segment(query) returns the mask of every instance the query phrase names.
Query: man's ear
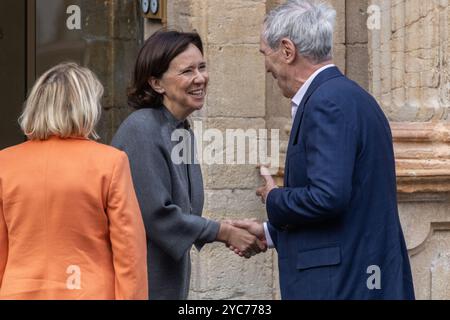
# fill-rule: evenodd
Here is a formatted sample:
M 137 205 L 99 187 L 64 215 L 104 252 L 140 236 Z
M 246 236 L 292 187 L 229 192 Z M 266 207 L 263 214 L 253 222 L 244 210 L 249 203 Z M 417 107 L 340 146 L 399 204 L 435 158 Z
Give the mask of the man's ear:
M 161 94 L 163 94 L 165 93 L 165 89 L 162 87 L 160 79 L 153 77 L 151 77 L 148 81 L 149 85 L 153 88 L 152 89 Z
M 283 38 L 281 41 L 280 45 L 283 58 L 286 62 L 286 63 L 290 64 L 294 62 L 296 58 L 297 54 L 297 49 L 295 45 L 291 40 L 287 38 Z

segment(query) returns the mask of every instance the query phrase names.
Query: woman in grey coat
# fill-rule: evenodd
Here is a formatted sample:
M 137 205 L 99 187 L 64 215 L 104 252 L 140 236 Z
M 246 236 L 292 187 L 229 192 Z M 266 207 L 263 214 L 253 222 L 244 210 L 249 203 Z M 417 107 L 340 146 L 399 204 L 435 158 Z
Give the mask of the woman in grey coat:
M 226 223 L 211 220 L 201 217 L 204 197 L 202 177 L 200 166 L 196 164 L 194 151 L 179 155 L 185 160 L 172 159 L 172 149 L 180 143 L 188 143 L 186 150 L 193 150 L 194 138 L 187 119 L 192 112 L 203 107 L 208 82 L 208 77 L 201 39 L 197 33 L 183 33 L 175 31 L 159 31 L 150 37 L 143 46 L 136 61 L 133 82 L 128 94 L 129 105 L 136 109 L 122 124 L 113 139 L 112 145 L 128 153 L 134 184 L 144 221 L 147 237 L 149 299 L 186 299 L 188 295 L 191 269 L 190 250 L 193 244 L 200 250 L 203 245 L 215 241 L 219 241 L 238 249 L 241 255 L 248 257 L 265 249 L 265 245 L 247 231 L 234 227 Z M 172 132 L 178 129 L 185 135 L 180 141 L 171 141 Z

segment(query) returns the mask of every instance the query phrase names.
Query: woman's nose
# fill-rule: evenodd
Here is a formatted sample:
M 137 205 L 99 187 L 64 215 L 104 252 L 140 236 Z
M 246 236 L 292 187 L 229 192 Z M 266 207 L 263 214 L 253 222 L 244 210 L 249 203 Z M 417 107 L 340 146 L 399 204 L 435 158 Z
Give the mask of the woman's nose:
M 205 83 L 207 78 L 207 74 L 206 73 L 199 70 L 197 70 L 195 75 L 194 82 L 199 83 Z

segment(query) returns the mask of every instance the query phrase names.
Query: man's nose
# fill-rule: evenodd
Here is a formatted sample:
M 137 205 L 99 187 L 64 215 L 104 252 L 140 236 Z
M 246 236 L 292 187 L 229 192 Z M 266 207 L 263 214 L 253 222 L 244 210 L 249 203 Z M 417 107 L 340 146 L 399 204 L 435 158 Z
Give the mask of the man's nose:
M 267 73 L 270 73 L 271 72 L 269 66 L 269 65 L 266 61 L 265 63 L 265 69 Z

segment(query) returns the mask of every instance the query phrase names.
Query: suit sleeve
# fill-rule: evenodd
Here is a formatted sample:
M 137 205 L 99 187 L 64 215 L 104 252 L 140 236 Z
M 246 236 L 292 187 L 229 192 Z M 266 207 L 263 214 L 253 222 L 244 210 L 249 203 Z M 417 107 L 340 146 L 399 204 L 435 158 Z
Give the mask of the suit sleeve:
M 273 246 L 276 248 L 277 248 L 278 244 L 278 230 L 269 222 L 266 223 L 267 231 L 272 241 Z M 266 238 L 267 238 L 267 234 L 266 233 Z M 266 232 L 266 230 L 264 231 Z
M 108 196 L 107 213 L 109 220 L 109 226 L 113 255 L 113 261 L 115 273 L 115 289 L 116 299 L 139 300 L 144 300 L 148 299 L 147 265 L 147 255 L 145 231 L 141 215 L 132 182 L 128 160 L 125 154 L 121 153 L 115 166 L 112 177 Z
M 212 242 L 216 239 L 219 226 L 217 222 L 196 215 L 184 213 L 180 207 L 172 201 L 171 174 L 168 162 L 171 161 L 170 155 L 165 152 L 165 147 L 161 145 L 158 138 L 139 128 L 138 125 L 133 128 L 122 128 L 113 139 L 113 145 L 127 153 L 130 161 L 134 185 L 143 217 L 148 238 L 174 259 L 179 261 L 187 251 L 191 248 L 194 243 L 199 244 Z
M 8 250 L 8 237 L 7 228 L 4 216 L 3 209 L 3 201 L 2 188 L 0 183 L 0 289 L 2 286 L 2 282 L 6 265 L 7 264 Z
M 274 226 L 299 225 L 316 221 L 322 221 L 340 214 L 346 209 L 350 201 L 352 193 L 352 182 L 355 160 L 357 152 L 357 135 L 353 127 L 345 117 L 341 108 L 345 108 L 325 99 L 318 99 L 319 101 L 309 103 L 303 121 L 305 136 L 300 138 L 305 139 L 306 147 L 306 169 L 308 186 L 296 188 L 281 188 L 272 190 L 269 194 L 267 200 L 267 209 L 269 220 Z

